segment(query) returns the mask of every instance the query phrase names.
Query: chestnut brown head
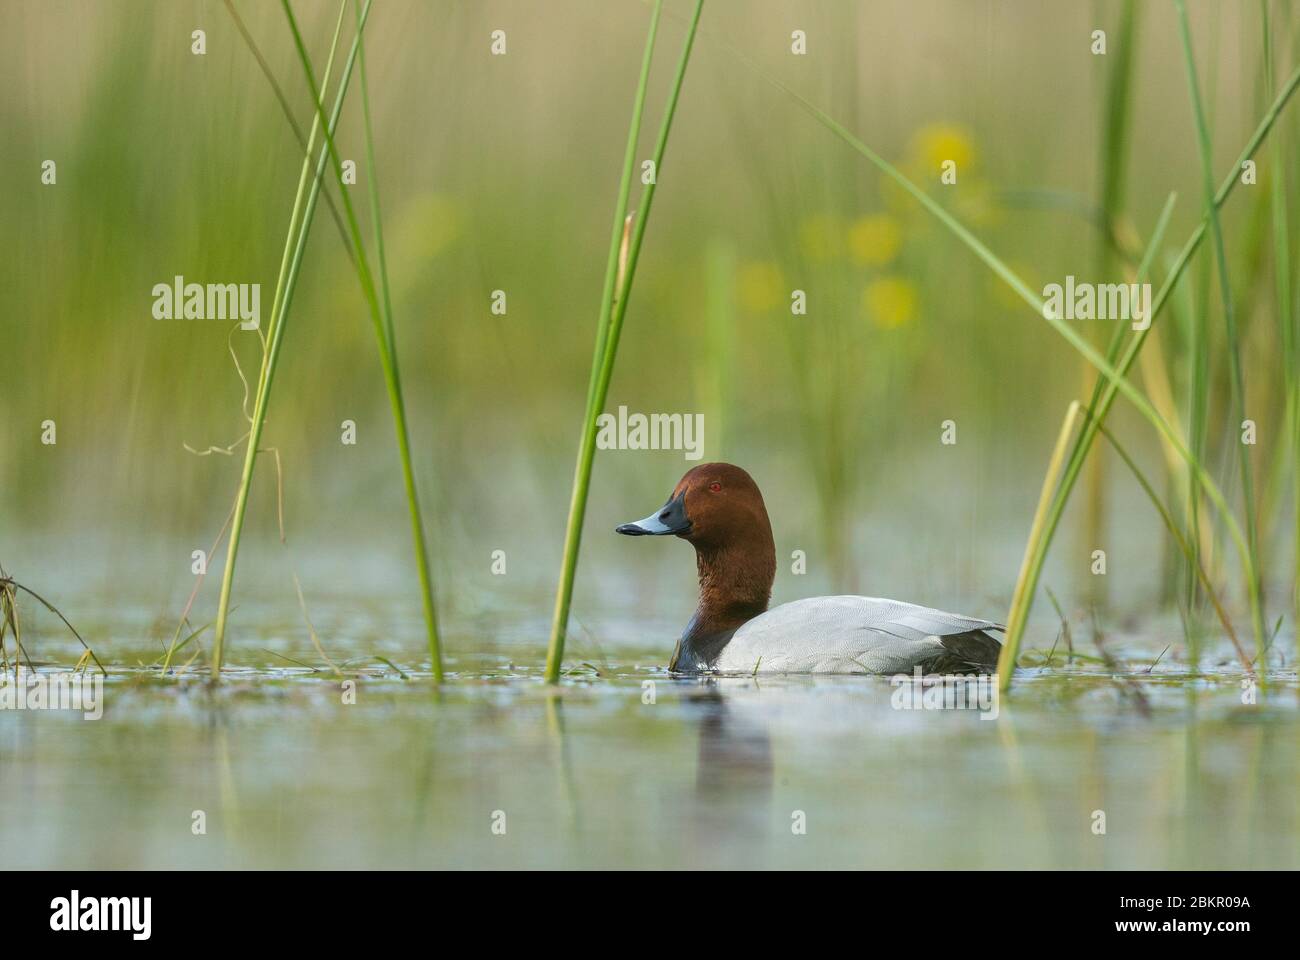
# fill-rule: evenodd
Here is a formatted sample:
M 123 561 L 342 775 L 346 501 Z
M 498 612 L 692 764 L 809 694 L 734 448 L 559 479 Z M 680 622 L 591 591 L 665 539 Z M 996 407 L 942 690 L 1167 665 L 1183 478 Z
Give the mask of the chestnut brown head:
M 631 536 L 654 535 L 675 535 L 689 541 L 699 549 L 720 549 L 738 541 L 750 539 L 757 535 L 770 539 L 770 524 L 761 493 L 754 481 L 745 470 L 728 463 L 714 462 L 697 465 L 684 475 L 663 507 L 643 520 L 618 526 L 616 532 Z

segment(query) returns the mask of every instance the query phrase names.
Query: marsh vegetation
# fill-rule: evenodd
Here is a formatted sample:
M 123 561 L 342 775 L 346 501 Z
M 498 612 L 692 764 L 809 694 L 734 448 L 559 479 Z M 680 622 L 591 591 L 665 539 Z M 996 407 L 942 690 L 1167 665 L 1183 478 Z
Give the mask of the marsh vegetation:
M 790 4 L 687 0 L 597 5 L 223 3 L 155 8 L 128 29 L 115 5 L 15 4 L 0 15 L 5 210 L 0 546 L 0 640 L 19 637 L 37 669 L 87 667 L 82 635 L 108 675 L 108 712 L 96 725 L 0 715 L 0 797 L 37 817 L 29 837 L 0 817 L 0 853 L 18 865 L 56 865 L 85 845 L 89 800 L 71 787 L 87 770 L 134 837 L 100 848 L 98 865 L 699 864 L 706 854 L 737 865 L 932 865 L 1147 866 L 1297 865 L 1296 624 L 1300 603 L 1300 286 L 1293 281 L 1300 17 L 1290 4 Z M 671 681 L 662 670 L 694 592 L 685 550 L 632 551 L 610 531 L 682 474 L 682 450 L 600 450 L 598 417 L 619 408 L 704 415 L 704 457 L 744 464 L 769 497 L 777 544 L 776 602 L 837 591 L 893 596 L 1007 622 L 1004 717 L 897 715 L 885 680 Z M 259 283 L 274 291 L 261 324 L 154 315 L 154 287 L 178 279 Z M 1143 316 L 1086 320 L 1051 299 L 1075 280 L 1137 287 Z M 219 812 L 223 844 L 182 850 L 157 831 L 197 794 Z M 776 841 L 793 808 L 819 810 L 839 834 L 790 850 Z M 1071 831 L 1107 802 L 1126 845 L 1094 849 Z M 516 809 L 523 844 L 492 849 L 487 813 Z M 683 812 L 708 841 L 652 846 Z M 349 833 L 338 810 L 355 806 L 367 816 Z M 835 803 L 862 797 L 856 824 Z M 887 842 L 865 824 L 902 824 Z M 646 788 L 636 770 L 670 771 Z

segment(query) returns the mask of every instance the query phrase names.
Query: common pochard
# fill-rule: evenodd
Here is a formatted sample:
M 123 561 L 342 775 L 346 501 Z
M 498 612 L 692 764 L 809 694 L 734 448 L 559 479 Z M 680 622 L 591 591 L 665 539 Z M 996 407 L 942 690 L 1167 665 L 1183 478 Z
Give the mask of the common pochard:
M 801 599 L 767 610 L 776 569 L 775 543 L 761 492 L 747 471 L 721 462 L 700 464 L 683 475 L 664 507 L 644 519 L 618 526 L 616 532 L 628 535 L 676 535 L 695 547 L 699 584 L 699 603 L 674 651 L 668 669 L 686 673 L 903 673 L 919 666 L 925 673 L 986 673 L 995 670 L 1001 644 L 985 631 L 1003 631 L 1002 625 L 894 600 L 857 596 L 830 596 Z

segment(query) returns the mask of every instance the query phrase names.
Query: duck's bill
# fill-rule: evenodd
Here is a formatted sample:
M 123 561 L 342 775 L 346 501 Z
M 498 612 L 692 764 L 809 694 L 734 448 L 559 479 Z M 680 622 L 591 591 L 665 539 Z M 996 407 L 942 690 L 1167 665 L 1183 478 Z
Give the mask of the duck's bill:
M 684 533 L 690 530 L 691 524 L 685 513 L 684 492 L 670 500 L 659 510 L 642 520 L 623 524 L 616 528 L 617 533 L 633 536 L 657 535 L 672 535 Z

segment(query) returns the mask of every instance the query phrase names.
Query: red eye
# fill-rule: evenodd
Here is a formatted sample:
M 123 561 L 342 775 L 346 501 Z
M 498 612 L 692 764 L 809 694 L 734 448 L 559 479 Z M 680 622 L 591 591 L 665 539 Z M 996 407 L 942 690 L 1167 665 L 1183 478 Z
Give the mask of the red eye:
M 710 491 L 715 492 L 719 492 L 721 489 L 721 483 L 714 481 L 716 482 L 711 483 L 709 487 Z

